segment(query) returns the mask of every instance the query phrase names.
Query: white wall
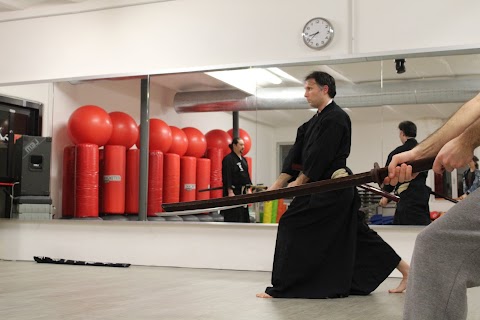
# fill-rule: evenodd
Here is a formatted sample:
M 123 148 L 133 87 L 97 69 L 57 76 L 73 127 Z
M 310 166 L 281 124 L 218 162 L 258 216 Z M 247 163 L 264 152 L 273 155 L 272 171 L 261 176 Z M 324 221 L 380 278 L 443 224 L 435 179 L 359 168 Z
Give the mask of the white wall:
M 437 1 L 432 0 L 422 1 L 409 0 L 398 2 L 379 0 L 357 1 L 351 0 L 355 7 L 354 11 L 355 25 L 355 52 L 362 52 L 408 50 L 414 48 L 421 48 L 442 47 L 456 45 L 473 45 L 478 46 L 479 42 L 477 32 L 480 23 L 476 14 L 480 8 L 480 2 L 473 0 L 458 1 L 450 0 L 442 1 L 441 4 Z
M 0 22 L 0 37 L 9 48 L 2 50 L 0 85 L 74 78 L 89 78 L 107 75 L 118 75 L 164 73 L 186 70 L 200 70 L 217 68 L 319 60 L 325 60 L 334 57 L 348 57 L 395 50 L 416 50 L 450 46 L 475 46 L 479 43 L 476 31 L 480 23 L 474 14 L 480 10 L 480 2 L 472 0 L 464 1 L 461 6 L 454 0 L 443 1 L 441 7 L 436 0 L 417 1 L 407 0 L 399 4 L 380 0 L 363 1 L 347 0 L 330 1 L 320 0 L 313 3 L 307 0 L 290 1 L 266 0 L 262 1 L 250 0 L 237 1 L 229 0 L 178 1 L 147 4 L 123 8 L 56 16 Z M 322 16 L 330 20 L 335 28 L 335 36 L 332 44 L 322 51 L 308 50 L 301 38 L 302 26 L 314 16 Z
M 163 266 L 221 269 L 271 271 L 277 230 L 277 224 L 255 224 L 175 222 L 89 221 L 56 220 L 50 221 L 25 221 L 0 219 L 0 259 L 32 261 L 33 256 L 41 256 L 86 261 L 129 263 L 136 265 Z M 413 226 L 371 226 L 405 261 L 409 262 L 413 251 L 414 240 L 423 227 Z M 393 271 L 392 276 L 399 277 L 399 271 Z

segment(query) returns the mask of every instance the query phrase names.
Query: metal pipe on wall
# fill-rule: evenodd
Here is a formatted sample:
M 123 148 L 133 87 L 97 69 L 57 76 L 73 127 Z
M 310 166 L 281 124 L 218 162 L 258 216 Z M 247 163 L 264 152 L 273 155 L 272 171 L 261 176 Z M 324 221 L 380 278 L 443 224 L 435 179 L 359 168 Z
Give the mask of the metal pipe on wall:
M 140 124 L 140 162 L 139 185 L 139 206 L 138 221 L 146 221 L 147 219 L 148 184 L 148 171 L 149 149 L 149 104 L 150 82 L 150 76 L 148 75 L 145 79 L 141 79 L 141 101 Z
M 233 127 L 232 125 L 233 131 L 233 137 L 239 137 L 239 113 L 238 111 L 234 111 L 232 112 L 233 120 Z

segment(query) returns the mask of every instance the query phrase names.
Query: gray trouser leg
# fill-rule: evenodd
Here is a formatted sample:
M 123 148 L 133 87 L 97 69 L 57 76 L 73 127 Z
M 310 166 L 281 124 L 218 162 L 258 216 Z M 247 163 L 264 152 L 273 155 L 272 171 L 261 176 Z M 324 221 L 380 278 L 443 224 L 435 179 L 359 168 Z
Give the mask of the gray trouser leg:
M 404 315 L 404 319 L 413 320 L 456 320 L 467 319 L 467 300 L 466 289 L 480 285 L 480 189 L 470 195 L 464 200 L 457 204 L 444 215 L 423 230 L 418 236 L 416 240 L 407 287 Z

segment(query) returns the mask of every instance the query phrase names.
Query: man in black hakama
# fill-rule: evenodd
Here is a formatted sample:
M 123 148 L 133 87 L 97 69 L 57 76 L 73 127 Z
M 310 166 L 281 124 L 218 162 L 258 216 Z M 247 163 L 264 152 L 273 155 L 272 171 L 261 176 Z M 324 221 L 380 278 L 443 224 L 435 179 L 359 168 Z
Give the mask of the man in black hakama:
M 272 286 L 267 288 L 265 292 L 256 295 L 265 298 L 273 297 L 284 298 L 332 298 L 345 297 L 351 294 L 369 294 L 398 266 L 405 276 L 408 271 L 408 265 L 372 230 L 365 224 L 363 213 L 359 211 L 360 201 L 356 188 L 343 189 L 317 194 L 295 197 L 288 209 L 279 221 L 272 275 Z M 305 96 L 310 105 L 318 109 L 317 115 L 298 128 L 296 140 L 284 162 L 281 175 L 269 189 L 273 190 L 283 187 L 290 181 L 291 186 L 344 176 L 351 174 L 346 166 L 346 160 L 350 152 L 351 138 L 351 123 L 348 115 L 332 100 L 335 95 L 335 80 L 329 75 L 323 72 L 314 72 L 305 79 Z M 391 292 L 403 291 L 405 284 L 403 280 L 401 285 Z
M 393 224 L 398 225 L 427 225 L 431 223 L 430 214 L 429 201 L 431 189 L 426 184 L 427 172 L 421 172 L 411 181 L 398 184 L 395 187 L 390 185 L 384 186 L 384 190 L 390 192 L 394 191 L 401 198 L 397 204 L 394 216 Z M 399 124 L 399 135 L 402 145 L 398 147 L 389 154 L 385 166 L 389 165 L 394 155 L 411 150 L 418 144 L 416 139 L 417 129 L 416 125 L 410 121 L 404 121 Z M 388 202 L 388 198 L 382 198 L 380 202 L 380 206 L 386 206 Z
M 222 161 L 222 172 L 223 196 L 233 196 L 247 193 L 251 193 L 250 188 L 252 183 L 248 171 L 248 164 L 245 158 L 242 156 L 244 148 L 244 142 L 242 139 L 235 137 L 230 145 L 231 153 L 224 157 Z M 242 222 L 246 223 L 250 222 L 248 207 L 244 206 L 230 209 L 222 210 L 225 222 Z

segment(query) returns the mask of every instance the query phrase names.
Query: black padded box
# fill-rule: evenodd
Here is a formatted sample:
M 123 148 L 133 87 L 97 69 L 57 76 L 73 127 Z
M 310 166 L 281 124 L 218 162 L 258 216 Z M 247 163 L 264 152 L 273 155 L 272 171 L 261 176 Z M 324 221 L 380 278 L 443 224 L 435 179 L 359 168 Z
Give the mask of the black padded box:
M 15 197 L 22 196 L 50 196 L 50 174 L 51 152 L 51 146 L 52 138 L 48 137 L 30 136 L 24 135 L 15 142 L 15 180 L 19 182 L 15 187 Z

